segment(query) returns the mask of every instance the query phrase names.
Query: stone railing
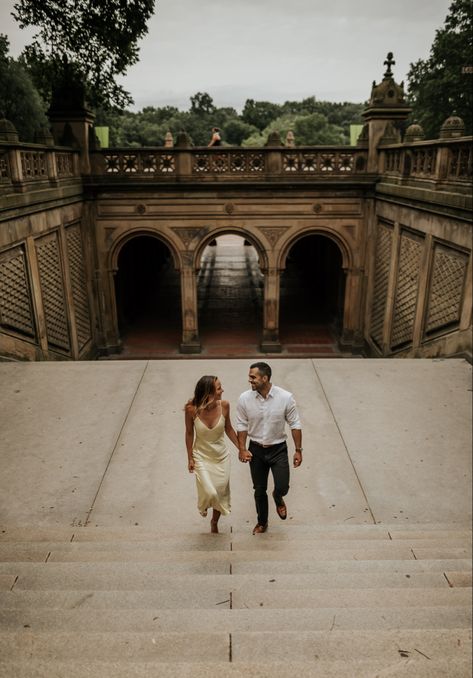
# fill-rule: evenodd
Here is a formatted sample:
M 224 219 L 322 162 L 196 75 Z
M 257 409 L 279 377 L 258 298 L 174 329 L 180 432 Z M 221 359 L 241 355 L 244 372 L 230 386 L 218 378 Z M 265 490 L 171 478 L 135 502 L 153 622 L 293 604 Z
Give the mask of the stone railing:
M 2 192 L 14 191 L 23 192 L 31 189 L 35 184 L 55 185 L 62 180 L 80 176 L 78 158 L 79 160 L 79 151 L 63 147 L 53 147 L 34 144 L 0 142 L 0 188 Z
M 350 147 L 308 147 L 291 149 L 274 147 L 254 148 L 176 148 L 102 149 L 91 152 L 91 172 L 95 177 L 127 179 L 135 178 L 164 181 L 171 181 L 183 178 L 193 181 L 217 180 L 221 181 L 262 181 L 270 179 L 311 179 L 341 178 L 366 175 L 367 159 L 367 150 Z
M 449 181 L 472 182 L 472 151 L 471 138 L 461 138 L 459 139 L 443 139 L 432 141 L 421 141 L 409 144 L 399 144 L 380 149 L 381 156 L 380 173 L 386 175 L 400 178 L 427 179 L 431 181 Z

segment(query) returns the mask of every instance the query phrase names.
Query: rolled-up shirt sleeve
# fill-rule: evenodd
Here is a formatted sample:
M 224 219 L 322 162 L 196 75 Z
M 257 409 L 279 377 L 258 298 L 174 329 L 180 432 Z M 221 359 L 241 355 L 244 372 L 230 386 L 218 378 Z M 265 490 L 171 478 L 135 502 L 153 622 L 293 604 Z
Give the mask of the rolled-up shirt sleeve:
M 241 395 L 237 403 L 236 412 L 236 431 L 248 431 L 248 417 L 245 405 L 244 405 L 242 396 Z
M 296 403 L 294 398 L 291 394 L 286 407 L 286 411 L 285 415 L 286 421 L 289 425 L 290 429 L 302 429 L 301 422 Z

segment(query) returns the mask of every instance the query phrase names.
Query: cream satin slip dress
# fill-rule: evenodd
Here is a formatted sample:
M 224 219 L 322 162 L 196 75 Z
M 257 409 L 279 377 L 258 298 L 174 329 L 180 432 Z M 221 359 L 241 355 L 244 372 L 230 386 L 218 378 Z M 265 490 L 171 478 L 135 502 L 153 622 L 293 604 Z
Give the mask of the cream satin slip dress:
M 229 483 L 230 467 L 230 456 L 225 443 L 225 418 L 222 411 L 216 425 L 210 428 L 196 416 L 194 420 L 195 436 L 193 447 L 193 455 L 195 463 L 195 473 L 197 489 L 197 504 L 199 512 L 205 516 L 209 508 L 217 509 L 223 515 L 228 515 L 230 511 L 230 487 Z

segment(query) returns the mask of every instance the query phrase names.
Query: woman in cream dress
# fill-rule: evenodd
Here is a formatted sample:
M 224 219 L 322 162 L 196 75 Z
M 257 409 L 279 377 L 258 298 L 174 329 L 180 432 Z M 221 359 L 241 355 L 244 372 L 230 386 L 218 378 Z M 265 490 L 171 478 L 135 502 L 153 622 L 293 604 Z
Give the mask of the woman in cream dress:
M 214 376 L 202 376 L 197 383 L 193 397 L 185 406 L 186 444 L 188 459 L 188 471 L 195 474 L 197 490 L 197 507 L 202 516 L 206 517 L 208 509 L 212 508 L 211 532 L 218 533 L 218 521 L 221 514 L 226 515 L 230 514 L 230 486 L 229 482 L 230 466 L 230 456 L 225 443 L 225 433 L 238 449 L 238 441 L 230 419 L 230 404 L 222 399 L 223 389 L 220 380 Z

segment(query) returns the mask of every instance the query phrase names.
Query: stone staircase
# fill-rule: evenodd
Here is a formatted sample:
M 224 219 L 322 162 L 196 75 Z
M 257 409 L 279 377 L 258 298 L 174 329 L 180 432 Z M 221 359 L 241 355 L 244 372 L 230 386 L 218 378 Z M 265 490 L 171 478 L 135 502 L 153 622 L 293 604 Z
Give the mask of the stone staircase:
M 421 678 L 465 678 L 471 674 L 471 531 L 456 525 L 358 525 L 309 526 L 273 523 L 265 535 L 251 536 L 251 526 L 231 528 L 222 519 L 223 534 L 177 534 L 146 531 L 139 527 L 115 530 L 92 527 L 44 529 L 3 527 L 0 531 L 0 678 L 191 678 L 260 677 L 382 678 L 397 676 Z

